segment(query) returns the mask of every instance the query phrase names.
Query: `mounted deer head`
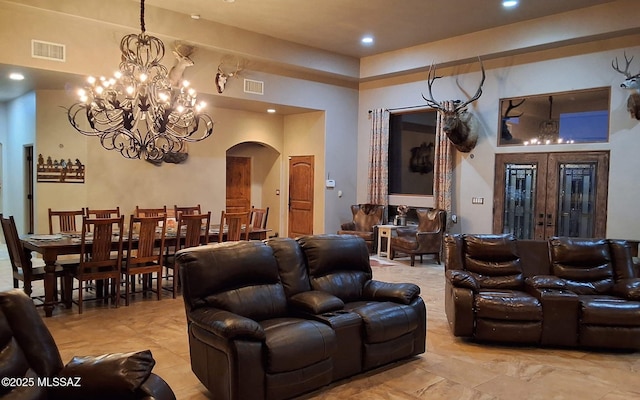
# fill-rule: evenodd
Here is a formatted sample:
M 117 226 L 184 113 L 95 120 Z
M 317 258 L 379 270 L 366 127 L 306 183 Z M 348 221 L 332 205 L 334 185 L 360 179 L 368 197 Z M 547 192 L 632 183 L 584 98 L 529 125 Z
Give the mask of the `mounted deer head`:
M 475 94 L 472 98 L 465 102 L 458 100 L 454 101 L 454 105 L 453 109 L 442 106 L 442 104 L 434 99 L 432 92 L 432 87 L 435 80 L 442 77 L 436 75 L 436 67 L 432 64 L 429 70 L 428 81 L 428 98 L 423 95 L 423 97 L 429 106 L 442 113 L 443 119 L 443 129 L 449 139 L 458 151 L 467 153 L 473 150 L 477 142 L 478 134 L 469 127 L 470 115 L 467 111 L 466 107 L 480 97 L 482 93 L 482 87 L 486 77 L 484 67 L 480 58 L 478 58 L 481 67 L 482 77 L 480 84 Z
M 624 75 L 626 79 L 619 85 L 622 88 L 635 90 L 630 95 L 627 101 L 627 108 L 631 116 L 636 119 L 640 120 L 640 95 L 637 90 L 640 89 L 640 73 L 633 75 L 629 72 L 629 67 L 634 57 L 627 58 L 625 51 L 624 56 L 626 65 L 624 71 L 620 69 L 617 57 L 612 62 L 612 68 L 616 71 Z
M 523 115 L 522 111 L 516 115 L 510 115 L 510 113 L 518 107 L 522 105 L 527 99 L 523 99 L 515 105 L 513 100 L 509 100 L 509 102 L 504 114 L 502 117 L 501 132 L 501 138 L 508 141 L 512 139 L 513 137 L 508 127 L 507 122 L 512 118 L 517 118 Z
M 239 61 L 236 66 L 236 70 L 234 72 L 226 73 L 222 70 L 223 61 L 218 67 L 215 79 L 216 86 L 218 93 L 223 93 L 226 87 L 227 79 L 233 77 L 237 77 L 241 70 Z
M 178 87 L 183 79 L 183 75 L 186 68 L 195 64 L 190 57 L 195 50 L 194 46 L 185 44 L 180 42 L 176 42 L 174 46 L 173 54 L 176 58 L 176 62 L 169 72 L 169 79 L 173 87 Z

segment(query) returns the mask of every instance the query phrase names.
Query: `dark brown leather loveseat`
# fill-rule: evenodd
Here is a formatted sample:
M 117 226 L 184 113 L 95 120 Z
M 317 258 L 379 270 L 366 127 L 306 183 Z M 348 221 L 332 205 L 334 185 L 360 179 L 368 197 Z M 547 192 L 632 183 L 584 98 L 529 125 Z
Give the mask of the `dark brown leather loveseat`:
M 32 300 L 21 290 L 13 290 L 0 293 L 0 376 L 3 380 L 0 389 L 0 397 L 9 399 L 62 399 L 66 400 L 81 399 L 118 399 L 175 400 L 175 395 L 165 381 L 151 372 L 155 362 L 149 350 L 132 353 L 111 354 L 95 357 L 74 357 L 67 365 L 63 366 L 62 360 L 52 336 L 34 307 Z
M 368 249 L 363 239 L 353 235 L 318 235 L 294 239 L 278 238 L 266 241 L 230 242 L 182 250 L 176 256 L 182 279 L 187 318 L 192 370 L 216 399 L 279 399 L 290 398 L 326 385 L 333 381 L 401 359 L 425 352 L 426 310 L 417 285 L 384 283 L 372 280 Z
M 630 245 L 626 241 L 606 239 L 553 238 L 548 241 L 517 240 L 511 235 L 449 235 L 445 238 L 446 266 L 445 310 L 453 335 L 483 341 L 540 345 L 635 350 L 640 349 L 640 279 L 635 274 Z

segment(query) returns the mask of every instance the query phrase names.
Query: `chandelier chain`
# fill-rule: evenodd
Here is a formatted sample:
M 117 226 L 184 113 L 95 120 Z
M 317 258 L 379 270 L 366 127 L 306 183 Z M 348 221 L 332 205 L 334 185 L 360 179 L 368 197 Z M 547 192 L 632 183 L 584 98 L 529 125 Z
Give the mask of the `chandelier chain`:
M 144 15 L 145 7 L 144 9 L 144 4 L 145 0 L 141 0 L 140 13 L 140 18 L 141 32 L 144 33 L 146 32 L 145 26 Z

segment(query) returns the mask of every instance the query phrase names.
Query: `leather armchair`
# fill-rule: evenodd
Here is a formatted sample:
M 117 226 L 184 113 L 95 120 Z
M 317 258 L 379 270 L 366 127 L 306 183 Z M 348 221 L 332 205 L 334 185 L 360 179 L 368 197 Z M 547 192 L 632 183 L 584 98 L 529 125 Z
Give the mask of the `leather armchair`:
M 31 299 L 21 290 L 14 289 L 0 294 L 0 375 L 4 378 L 19 378 L 22 384 L 12 387 L 3 384 L 0 388 L 0 397 L 15 399 L 142 399 L 175 400 L 175 395 L 165 381 L 151 372 L 155 362 L 149 350 L 131 353 L 111 354 L 95 357 L 74 357 L 68 364 L 63 366 L 60 354 L 52 336 L 36 310 Z M 65 382 L 65 384 L 56 386 L 46 383 Z
M 420 260 L 422 264 L 422 255 L 427 254 L 434 254 L 439 265 L 441 261 L 442 246 L 446 225 L 446 212 L 443 210 L 428 208 L 418 208 L 416 211 L 418 218 L 418 225 L 416 228 L 406 227 L 399 227 L 391 238 L 391 250 L 390 259 L 394 258 L 396 252 L 404 253 L 409 255 L 411 259 L 411 266 L 414 266 L 416 255 L 420 255 Z
M 383 224 L 385 207 L 383 205 L 371 204 L 358 204 L 351 206 L 351 209 L 353 217 L 352 221 L 341 225 L 341 229 L 336 233 L 341 234 L 346 234 L 357 235 L 365 240 L 369 253 L 374 253 L 377 236 L 374 227 L 377 225 Z

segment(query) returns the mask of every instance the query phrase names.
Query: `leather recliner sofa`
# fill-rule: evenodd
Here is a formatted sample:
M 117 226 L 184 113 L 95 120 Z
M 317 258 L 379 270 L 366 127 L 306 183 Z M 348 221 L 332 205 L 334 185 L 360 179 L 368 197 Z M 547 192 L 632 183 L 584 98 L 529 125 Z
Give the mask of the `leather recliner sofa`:
M 372 280 L 368 249 L 363 239 L 353 235 L 317 235 L 296 239 L 275 238 L 264 242 L 254 241 L 229 242 L 181 250 L 176 256 L 182 280 L 187 319 L 192 369 L 216 399 L 279 399 L 290 398 L 319 388 L 333 381 L 401 359 L 425 352 L 426 310 L 416 285 L 384 283 Z
M 110 354 L 94 357 L 75 357 L 67 364 L 63 366 L 60 354 L 51 334 L 36 310 L 31 299 L 21 290 L 15 289 L 0 293 L 0 377 L 4 378 L 0 391 L 0 398 L 21 399 L 62 399 L 66 400 L 83 399 L 118 399 L 175 400 L 175 394 L 164 380 L 151 372 L 155 362 L 149 350 L 131 353 Z
M 601 239 L 553 238 L 548 241 L 517 240 L 511 235 L 448 235 L 445 239 L 446 260 L 445 309 L 450 328 L 455 336 L 466 337 L 476 340 L 506 343 L 522 343 L 536 345 L 635 350 L 640 349 L 640 278 L 636 278 L 629 244 L 621 240 Z

